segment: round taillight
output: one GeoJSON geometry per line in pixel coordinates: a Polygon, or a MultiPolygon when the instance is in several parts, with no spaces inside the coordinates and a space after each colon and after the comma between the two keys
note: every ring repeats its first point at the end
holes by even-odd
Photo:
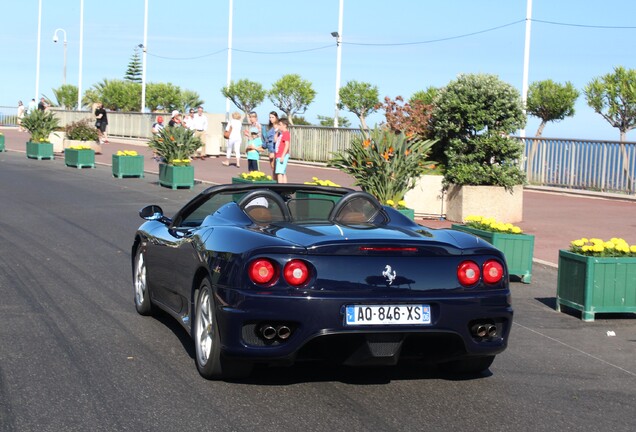
{"type": "Polygon", "coordinates": [[[468,286],[473,285],[479,281],[480,275],[480,268],[475,262],[471,261],[464,261],[458,266],[457,275],[459,281],[461,285],[468,286]]]}
{"type": "Polygon", "coordinates": [[[307,266],[304,261],[298,260],[290,260],[285,266],[283,272],[284,279],[292,286],[298,286],[302,285],[308,281],[309,277],[309,270],[307,266]]]}
{"type": "Polygon", "coordinates": [[[493,284],[499,282],[503,278],[504,274],[503,266],[497,261],[493,260],[489,260],[484,263],[483,268],[483,278],[485,282],[489,284],[493,284]]]}
{"type": "Polygon", "coordinates": [[[270,260],[266,259],[256,259],[249,264],[248,271],[249,276],[252,281],[257,284],[268,284],[273,281],[276,275],[276,267],[270,260]]]}

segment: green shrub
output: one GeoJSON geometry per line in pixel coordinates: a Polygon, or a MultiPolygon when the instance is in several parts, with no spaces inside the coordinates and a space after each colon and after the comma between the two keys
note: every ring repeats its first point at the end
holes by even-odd
{"type": "Polygon", "coordinates": [[[179,165],[189,164],[189,159],[203,143],[199,138],[194,136],[194,131],[179,126],[173,127],[168,126],[159,131],[152,139],[148,145],[160,157],[167,163],[179,165]]]}
{"type": "Polygon", "coordinates": [[[523,145],[508,136],[524,126],[526,121],[522,108],[521,96],[513,86],[502,81],[496,75],[478,74],[461,75],[440,91],[436,97],[431,122],[431,130],[444,149],[445,164],[444,184],[447,188],[448,184],[467,185],[487,185],[502,186],[510,190],[513,186],[525,183],[525,175],[519,165],[523,150],[523,145]]]}
{"type": "Polygon", "coordinates": [[[23,118],[22,123],[22,127],[26,129],[31,135],[31,142],[37,142],[48,141],[49,135],[59,127],[58,119],[49,111],[44,111],[37,109],[23,118]]]}
{"type": "Polygon", "coordinates": [[[97,141],[99,137],[98,131],[93,124],[92,120],[88,119],[84,119],[79,121],[73,122],[67,125],[65,129],[66,134],[66,138],[70,140],[91,141],[97,141]]]}
{"type": "Polygon", "coordinates": [[[416,180],[430,169],[431,162],[427,160],[434,142],[430,140],[408,139],[404,133],[396,133],[387,129],[380,129],[376,128],[367,135],[364,129],[362,136],[355,137],[352,141],[350,148],[335,154],[333,159],[327,165],[337,168],[353,177],[356,185],[360,186],[363,190],[375,196],[381,202],[385,204],[389,201],[397,203],[403,200],[406,193],[414,187],[416,180]]]}

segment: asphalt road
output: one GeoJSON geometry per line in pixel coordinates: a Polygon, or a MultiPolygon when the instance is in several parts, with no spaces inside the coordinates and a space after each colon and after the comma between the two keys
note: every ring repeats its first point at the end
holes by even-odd
{"type": "Polygon", "coordinates": [[[636,318],[632,315],[597,315],[597,321],[585,324],[574,314],[553,311],[557,270],[536,265],[531,285],[512,283],[515,320],[508,350],[496,358],[489,374],[474,379],[453,379],[439,374],[435,368],[415,364],[399,368],[358,369],[305,365],[289,368],[260,368],[250,380],[238,383],[210,382],[199,377],[194,364],[192,343],[179,325],[166,316],[142,317],[135,312],[131,282],[130,248],[134,232],[141,222],[136,211],[148,203],[160,204],[169,215],[206,186],[198,184],[193,191],[161,188],[152,174],[143,179],[112,179],[109,166],[81,170],[65,167],[61,158],[51,161],[28,160],[22,153],[0,153],[0,431],[173,431],[192,430],[265,431],[434,431],[443,430],[466,431],[564,431],[573,430],[636,431],[636,318]]]}

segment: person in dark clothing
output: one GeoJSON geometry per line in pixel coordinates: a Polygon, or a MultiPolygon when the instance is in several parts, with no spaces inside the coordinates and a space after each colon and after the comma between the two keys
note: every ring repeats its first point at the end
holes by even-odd
{"type": "Polygon", "coordinates": [[[96,104],[96,108],[94,112],[96,119],[95,127],[98,129],[99,137],[100,144],[108,143],[108,138],[106,130],[108,123],[107,115],[106,111],[103,106],[102,102],[96,104]]]}
{"type": "Polygon", "coordinates": [[[38,109],[42,111],[45,111],[48,107],[49,106],[45,100],[45,99],[43,96],[40,100],[40,101],[38,104],[38,109]]]}

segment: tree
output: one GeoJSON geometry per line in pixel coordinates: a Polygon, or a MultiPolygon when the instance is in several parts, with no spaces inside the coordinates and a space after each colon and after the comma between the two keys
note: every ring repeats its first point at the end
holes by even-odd
{"type": "Polygon", "coordinates": [[[587,104],[592,108],[614,127],[619,129],[620,133],[620,141],[624,143],[626,133],[636,127],[636,70],[632,69],[626,69],[622,67],[616,67],[613,72],[593,80],[585,87],[584,92],[587,99],[587,104]]]}
{"type": "Polygon", "coordinates": [[[416,101],[418,101],[425,105],[433,105],[434,100],[438,93],[439,89],[435,87],[429,86],[426,90],[422,90],[414,93],[409,100],[409,104],[413,104],[416,101]]]}
{"type": "Polygon", "coordinates": [[[344,86],[340,88],[339,93],[340,102],[338,104],[339,109],[346,109],[356,115],[360,121],[362,129],[368,129],[365,119],[370,114],[376,111],[379,100],[379,94],[377,86],[372,86],[370,83],[354,81],[347,82],[344,86]]]}
{"type": "Polygon", "coordinates": [[[77,106],[78,94],[78,90],[77,86],[70,84],[64,84],[56,89],[52,89],[57,102],[56,105],[63,107],[67,109],[75,109],[77,106]]]}
{"type": "Polygon", "coordinates": [[[237,108],[243,111],[245,115],[252,111],[263,102],[267,92],[265,91],[260,83],[254,82],[247,79],[242,79],[236,82],[232,81],[229,86],[226,86],[221,89],[223,96],[231,100],[237,108]]]}
{"type": "Polygon", "coordinates": [[[573,116],[575,112],[574,105],[579,95],[579,93],[569,81],[562,85],[551,80],[545,80],[543,81],[533,82],[528,89],[528,95],[526,105],[526,109],[529,114],[539,118],[542,120],[536,133],[536,137],[540,137],[547,122],[563,120],[564,118],[573,116]]]}
{"type": "Polygon", "coordinates": [[[311,83],[302,79],[299,74],[289,74],[284,76],[273,84],[272,89],[268,92],[268,96],[273,105],[283,112],[292,124],[293,118],[295,114],[303,114],[307,108],[313,101],[316,95],[311,83]]]}
{"type": "MultiPolygon", "coordinates": [[[[331,127],[332,127],[334,123],[334,119],[333,117],[318,115],[317,117],[319,121],[320,126],[331,127]]],[[[348,128],[351,126],[349,120],[345,117],[339,117],[339,127],[348,128]]]]}
{"type": "Polygon", "coordinates": [[[83,101],[83,105],[90,105],[101,101],[106,109],[117,111],[137,111],[141,103],[141,86],[140,84],[122,80],[111,80],[105,79],[100,83],[98,83],[86,91],[83,101]]]}
{"type": "Polygon", "coordinates": [[[178,110],[182,108],[182,93],[180,87],[172,84],[173,83],[148,83],[146,90],[146,106],[152,111],[162,110],[170,113],[173,110],[178,110]]]}
{"type": "Polygon", "coordinates": [[[142,76],[143,68],[141,60],[140,51],[139,47],[136,46],[124,76],[124,80],[127,81],[137,83],[142,83],[142,76]]]}
{"type": "Polygon", "coordinates": [[[181,93],[181,102],[180,104],[181,112],[186,112],[190,109],[195,109],[200,106],[204,105],[204,100],[202,100],[197,92],[189,90],[182,90],[181,93]]]}
{"type": "Polygon", "coordinates": [[[502,186],[510,190],[513,186],[525,183],[525,175],[518,165],[523,151],[522,144],[508,136],[525,125],[520,93],[516,88],[502,81],[496,75],[480,74],[467,74],[460,76],[441,90],[435,100],[431,121],[431,129],[443,146],[446,159],[442,161],[445,165],[444,184],[471,185],[489,185],[502,186]]]}
{"type": "Polygon", "coordinates": [[[631,177],[629,173],[630,163],[625,145],[626,133],[636,127],[636,70],[619,67],[614,68],[614,73],[607,74],[600,78],[595,78],[584,89],[588,105],[609,122],[614,127],[619,129],[620,133],[621,150],[623,158],[623,169],[626,173],[628,180],[632,184],[631,177]]]}

